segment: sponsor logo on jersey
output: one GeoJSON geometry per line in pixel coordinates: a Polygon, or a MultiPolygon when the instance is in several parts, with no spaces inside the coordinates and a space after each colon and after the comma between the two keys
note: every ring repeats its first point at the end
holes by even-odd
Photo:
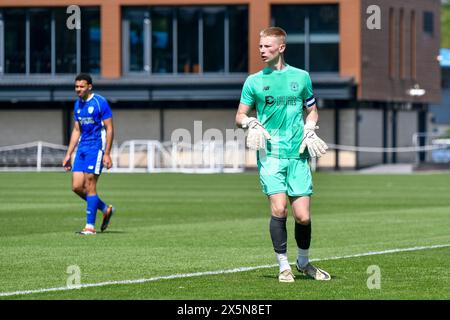
{"type": "Polygon", "coordinates": [[[266,106],[271,107],[275,104],[275,100],[273,96],[265,96],[265,108],[266,106]]]}
{"type": "Polygon", "coordinates": [[[94,124],[95,122],[93,118],[91,117],[78,117],[78,120],[82,126],[83,125],[94,124]]]}
{"type": "Polygon", "coordinates": [[[270,96],[265,96],[265,106],[271,107],[276,105],[277,106],[281,106],[285,105],[294,106],[298,103],[302,104],[302,101],[300,97],[296,96],[280,96],[276,97],[270,96]]]}

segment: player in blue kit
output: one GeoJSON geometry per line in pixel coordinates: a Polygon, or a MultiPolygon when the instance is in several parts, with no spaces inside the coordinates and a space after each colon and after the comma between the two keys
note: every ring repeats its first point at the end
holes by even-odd
{"type": "Polygon", "coordinates": [[[110,152],[114,135],[112,116],[112,112],[106,98],[92,92],[92,79],[89,74],[81,73],[75,78],[75,90],[79,98],[75,103],[74,110],[74,127],[72,132],[68,149],[63,162],[63,166],[66,171],[72,170],[72,190],[87,203],[86,216],[86,226],[79,234],[96,234],[95,223],[97,210],[103,211],[103,219],[101,227],[102,233],[108,226],[111,218],[115,210],[113,206],[107,205],[98,197],[96,187],[104,165],[109,170],[112,166],[112,162],[110,152]],[[78,144],[78,147],[74,161],[73,166],[71,164],[71,156],[78,144]]]}

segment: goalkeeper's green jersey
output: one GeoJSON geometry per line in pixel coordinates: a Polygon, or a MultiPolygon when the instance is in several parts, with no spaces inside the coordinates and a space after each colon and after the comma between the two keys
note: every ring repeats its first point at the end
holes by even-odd
{"type": "Polygon", "coordinates": [[[242,92],[240,102],[251,107],[256,107],[257,118],[270,134],[271,138],[267,142],[266,155],[279,158],[301,158],[309,156],[306,150],[301,156],[299,153],[300,146],[303,135],[303,106],[309,107],[315,104],[310,76],[308,72],[285,64],[285,68],[281,70],[272,70],[267,67],[257,73],[250,75],[245,81],[242,92]]]}

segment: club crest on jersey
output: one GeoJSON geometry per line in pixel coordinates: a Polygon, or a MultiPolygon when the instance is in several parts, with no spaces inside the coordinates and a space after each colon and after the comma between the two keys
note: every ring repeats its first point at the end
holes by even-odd
{"type": "Polygon", "coordinates": [[[291,82],[290,85],[291,90],[294,91],[294,92],[299,90],[299,84],[296,82],[291,82]]]}
{"type": "Polygon", "coordinates": [[[91,107],[88,108],[88,112],[89,114],[93,113],[94,109],[95,108],[91,106],[91,107]]]}

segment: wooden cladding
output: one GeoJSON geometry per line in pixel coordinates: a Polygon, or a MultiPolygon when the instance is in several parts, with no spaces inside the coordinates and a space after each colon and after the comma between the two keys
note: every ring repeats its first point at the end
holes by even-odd
{"type": "Polygon", "coordinates": [[[399,79],[403,80],[412,79],[416,79],[417,73],[416,61],[417,59],[417,38],[416,13],[413,9],[408,16],[406,9],[398,9],[390,8],[389,11],[389,56],[388,54],[389,76],[390,79],[399,79]]]}
{"type": "Polygon", "coordinates": [[[417,52],[416,54],[417,48],[417,33],[416,28],[417,30],[416,21],[416,13],[415,11],[411,11],[410,30],[410,60],[411,78],[415,80],[417,79],[417,68],[416,64],[417,58],[417,52]]]}
{"type": "Polygon", "coordinates": [[[396,75],[395,68],[396,63],[395,54],[396,39],[395,34],[395,22],[394,9],[390,7],[389,12],[389,78],[394,79],[396,75]]]}

